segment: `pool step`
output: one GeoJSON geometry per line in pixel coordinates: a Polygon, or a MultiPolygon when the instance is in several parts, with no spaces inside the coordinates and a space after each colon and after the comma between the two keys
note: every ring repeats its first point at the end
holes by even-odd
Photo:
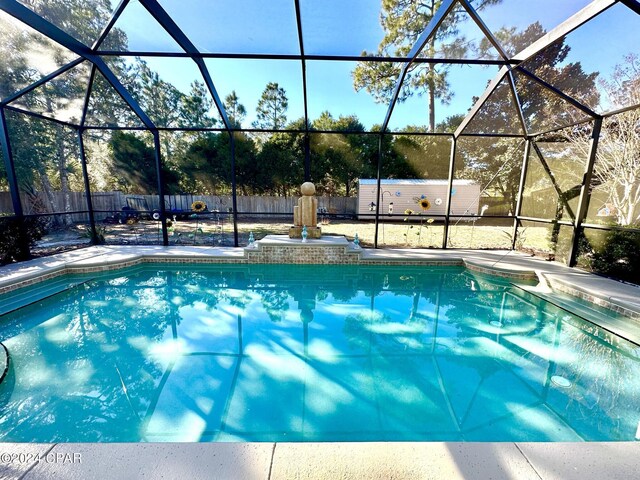
{"type": "Polygon", "coordinates": [[[86,283],[89,279],[85,276],[75,275],[65,275],[59,277],[11,292],[0,296],[0,315],[2,315],[39,301],[51,296],[58,294],[82,283],[86,283]]]}
{"type": "Polygon", "coordinates": [[[623,316],[596,305],[590,306],[583,301],[566,294],[559,292],[548,293],[539,291],[534,287],[515,285],[517,287],[545,301],[600,327],[637,345],[640,345],[640,325],[632,319],[623,316]]]}

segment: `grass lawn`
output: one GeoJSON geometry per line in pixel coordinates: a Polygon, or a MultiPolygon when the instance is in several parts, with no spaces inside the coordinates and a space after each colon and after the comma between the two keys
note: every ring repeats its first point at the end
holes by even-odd
{"type": "MultiPolygon", "coordinates": [[[[379,227],[379,246],[391,248],[441,248],[444,230],[443,224],[437,224],[400,222],[380,222],[379,227]]],[[[448,247],[459,248],[496,249],[511,249],[512,223],[507,220],[500,225],[474,225],[469,222],[451,222],[448,247]]],[[[192,219],[174,222],[169,231],[169,244],[233,246],[233,225],[230,221],[219,222],[206,218],[196,221],[192,219]]],[[[159,221],[143,220],[131,225],[111,224],[107,225],[99,224],[103,231],[107,244],[162,244],[162,237],[159,221]]],[[[247,245],[250,232],[258,240],[269,234],[287,234],[291,224],[289,219],[268,219],[253,217],[239,218],[238,226],[239,242],[241,246],[247,245]]],[[[363,247],[372,247],[374,242],[375,226],[374,221],[340,220],[334,220],[320,226],[324,235],[342,235],[352,241],[357,232],[363,247]]],[[[550,230],[547,225],[520,228],[521,235],[519,246],[537,253],[552,253],[554,249],[550,241],[550,230]]],[[[46,246],[50,248],[74,245],[74,238],[78,244],[87,242],[86,226],[79,225],[63,232],[53,232],[46,237],[46,246]]]]}
{"type": "MultiPolygon", "coordinates": [[[[399,248],[442,248],[444,228],[442,224],[409,224],[402,222],[394,223],[380,222],[379,227],[379,247],[399,248]]],[[[470,223],[452,222],[450,229],[449,246],[458,248],[497,249],[510,249],[512,244],[511,236],[513,231],[512,224],[499,226],[479,225],[474,226],[470,223]]],[[[321,226],[324,235],[344,235],[351,241],[357,232],[363,246],[374,246],[375,222],[361,222],[353,220],[337,220],[321,226]]],[[[262,221],[252,219],[239,221],[240,244],[245,244],[251,231],[256,240],[268,234],[287,234],[290,224],[286,222],[262,221]]],[[[545,226],[522,229],[521,246],[541,252],[553,252],[549,229],[545,226]]]]}

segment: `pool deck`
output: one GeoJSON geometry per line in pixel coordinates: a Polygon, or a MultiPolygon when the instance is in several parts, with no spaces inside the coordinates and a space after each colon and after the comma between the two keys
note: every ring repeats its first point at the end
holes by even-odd
{"type": "MultiPolygon", "coordinates": [[[[0,478],[50,479],[122,478],[265,479],[477,479],[560,479],[565,480],[634,479],[640,477],[640,442],[596,443],[477,443],[408,442],[404,443],[230,443],[48,444],[0,444],[0,478]]],[[[556,263],[508,251],[442,250],[362,250],[357,253],[367,263],[403,264],[407,262],[423,262],[427,264],[465,264],[470,270],[520,273],[533,272],[541,281],[539,289],[567,289],[586,298],[610,303],[631,314],[640,313],[640,288],[594,275],[556,263]]],[[[137,261],[196,261],[205,258],[233,263],[247,257],[243,248],[132,246],[95,246],[0,268],[0,288],[37,281],[45,276],[107,265],[114,267],[133,264],[137,261]]],[[[631,321],[640,341],[640,327],[635,316],[631,321]]]]}
{"type": "Polygon", "coordinates": [[[340,480],[376,479],[411,480],[429,479],[438,480],[478,479],[507,480],[616,480],[637,479],[640,462],[640,443],[428,443],[203,443],[73,444],[0,444],[0,478],[36,480],[43,479],[186,479],[255,480],[291,480],[295,479],[340,480]]]}

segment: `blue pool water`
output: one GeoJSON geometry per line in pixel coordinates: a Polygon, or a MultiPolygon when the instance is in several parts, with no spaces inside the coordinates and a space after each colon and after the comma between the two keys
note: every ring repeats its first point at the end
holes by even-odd
{"type": "Polygon", "coordinates": [[[0,317],[0,339],[10,352],[10,369],[0,388],[0,441],[41,442],[78,441],[122,442],[127,441],[557,441],[633,440],[640,420],[640,349],[502,280],[476,275],[461,268],[317,266],[149,266],[66,279],[36,287],[50,297],[0,317]]]}

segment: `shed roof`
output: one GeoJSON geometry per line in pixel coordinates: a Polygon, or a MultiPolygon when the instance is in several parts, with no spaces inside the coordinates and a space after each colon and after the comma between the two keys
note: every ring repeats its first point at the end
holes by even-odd
{"type": "MultiPolygon", "coordinates": [[[[448,185],[448,179],[381,179],[381,185],[448,185]]],[[[453,185],[459,186],[466,185],[474,185],[478,183],[473,180],[468,180],[460,179],[458,180],[453,180],[453,185]]],[[[377,185],[377,179],[359,179],[360,185],[377,185]]]]}

